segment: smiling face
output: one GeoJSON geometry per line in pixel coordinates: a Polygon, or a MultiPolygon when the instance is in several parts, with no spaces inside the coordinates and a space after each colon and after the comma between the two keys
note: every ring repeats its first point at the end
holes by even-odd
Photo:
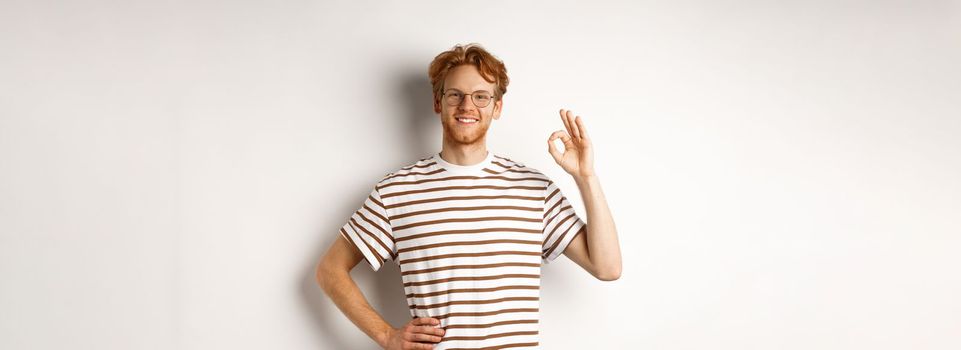
{"type": "MultiPolygon", "coordinates": [[[[454,145],[473,145],[486,141],[486,133],[492,121],[499,118],[503,101],[498,98],[483,108],[478,108],[473,102],[471,96],[465,96],[457,106],[451,106],[446,103],[445,99],[442,95],[438,100],[434,100],[434,111],[439,114],[443,125],[445,142],[454,145]]],[[[485,80],[474,65],[461,65],[450,70],[445,80],[443,93],[452,90],[458,90],[466,94],[482,90],[493,94],[496,85],[485,80]]]]}

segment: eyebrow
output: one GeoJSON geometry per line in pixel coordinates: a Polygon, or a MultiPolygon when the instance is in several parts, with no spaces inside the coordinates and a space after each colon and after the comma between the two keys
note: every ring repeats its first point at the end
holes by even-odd
{"type": "MultiPolygon", "coordinates": [[[[459,92],[465,92],[464,90],[456,88],[446,88],[445,91],[454,90],[458,91],[459,92]]],[[[488,90],[484,89],[478,89],[480,90],[475,90],[472,92],[484,91],[482,92],[487,92],[492,94],[492,92],[488,90]]]]}

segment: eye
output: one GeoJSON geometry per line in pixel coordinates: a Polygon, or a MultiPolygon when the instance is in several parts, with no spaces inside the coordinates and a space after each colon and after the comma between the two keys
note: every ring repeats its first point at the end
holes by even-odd
{"type": "Polygon", "coordinates": [[[491,99],[492,98],[491,95],[487,94],[480,93],[475,95],[474,95],[476,99],[483,101],[486,101],[491,99]]]}

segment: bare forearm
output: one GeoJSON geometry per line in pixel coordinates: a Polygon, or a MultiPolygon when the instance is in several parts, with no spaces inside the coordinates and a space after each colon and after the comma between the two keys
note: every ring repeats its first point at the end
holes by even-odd
{"type": "Polygon", "coordinates": [[[387,339],[387,334],[391,327],[370,305],[347,271],[326,273],[321,284],[324,291],[347,318],[351,320],[354,324],[384,349],[387,339]]]}
{"type": "Polygon", "coordinates": [[[615,224],[597,176],[574,177],[585,205],[587,216],[587,235],[588,249],[591,262],[599,276],[603,276],[607,279],[617,279],[621,273],[621,256],[615,224]]]}

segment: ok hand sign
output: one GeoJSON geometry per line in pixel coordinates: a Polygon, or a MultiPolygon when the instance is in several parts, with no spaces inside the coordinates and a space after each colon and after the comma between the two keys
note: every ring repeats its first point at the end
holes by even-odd
{"type": "Polygon", "coordinates": [[[559,113],[567,131],[559,130],[552,133],[548,141],[549,152],[556,162],[568,173],[576,178],[587,178],[595,175],[593,164],[593,151],[591,142],[581,117],[576,116],[569,110],[561,109],[559,113]],[[563,154],[554,147],[553,140],[560,138],[565,146],[563,154]]]}

